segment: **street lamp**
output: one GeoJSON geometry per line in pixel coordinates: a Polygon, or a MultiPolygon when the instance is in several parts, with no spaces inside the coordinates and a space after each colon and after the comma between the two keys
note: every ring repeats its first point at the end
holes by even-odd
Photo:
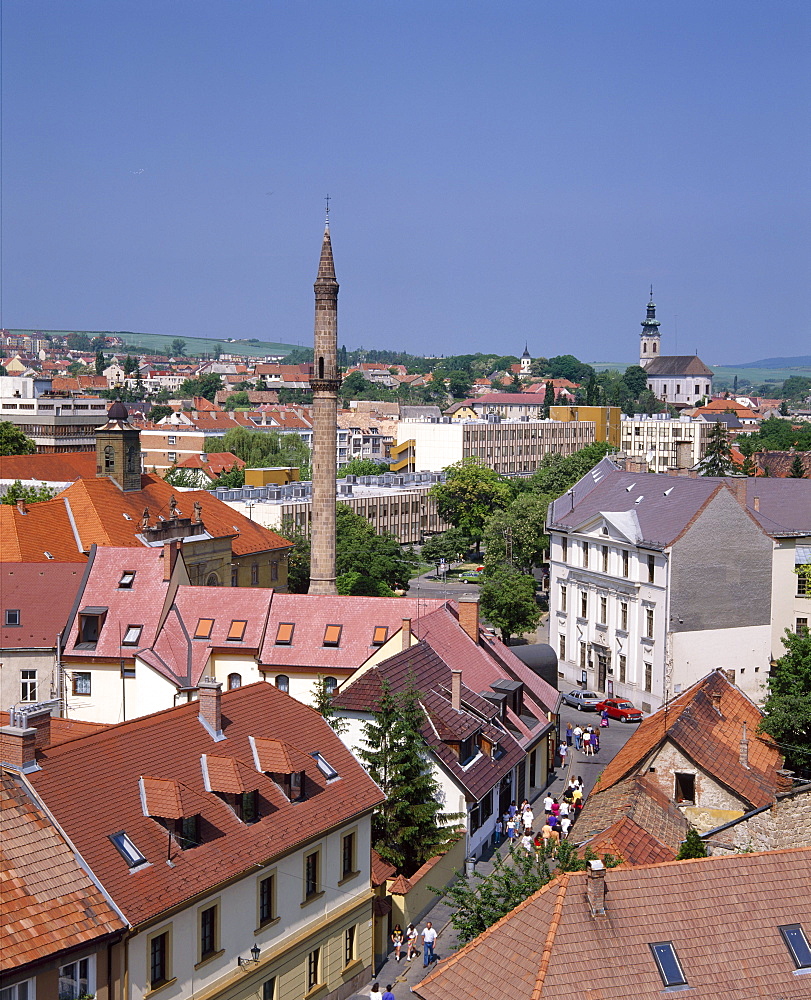
{"type": "Polygon", "coordinates": [[[238,957],[238,967],[248,967],[258,963],[260,955],[260,949],[256,942],[251,950],[250,949],[251,958],[246,958],[238,957]]]}

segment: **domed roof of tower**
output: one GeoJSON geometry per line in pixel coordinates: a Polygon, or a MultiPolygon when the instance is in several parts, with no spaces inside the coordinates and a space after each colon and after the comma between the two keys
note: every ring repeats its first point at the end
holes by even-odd
{"type": "Polygon", "coordinates": [[[114,401],[109,410],[107,416],[108,422],[113,421],[128,422],[128,411],[125,405],[119,400],[114,401]]]}

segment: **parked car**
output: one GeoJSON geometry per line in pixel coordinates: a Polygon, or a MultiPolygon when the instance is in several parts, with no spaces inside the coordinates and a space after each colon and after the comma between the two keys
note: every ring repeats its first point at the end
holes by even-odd
{"type": "Polygon", "coordinates": [[[605,710],[610,718],[617,719],[623,723],[632,722],[642,722],[642,713],[629,701],[624,699],[610,698],[598,703],[595,707],[595,711],[601,712],[605,710]]]}
{"type": "Polygon", "coordinates": [[[562,701],[580,711],[586,710],[591,711],[595,710],[600,700],[596,693],[586,690],[577,689],[561,695],[562,701]]]}

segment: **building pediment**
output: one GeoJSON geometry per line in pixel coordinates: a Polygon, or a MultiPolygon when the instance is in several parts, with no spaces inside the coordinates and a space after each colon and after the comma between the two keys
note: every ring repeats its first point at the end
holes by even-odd
{"type": "Polygon", "coordinates": [[[635,510],[628,511],[608,512],[602,511],[590,517],[573,527],[574,532],[591,535],[598,539],[628,542],[636,544],[643,538],[637,514],[635,510]]]}

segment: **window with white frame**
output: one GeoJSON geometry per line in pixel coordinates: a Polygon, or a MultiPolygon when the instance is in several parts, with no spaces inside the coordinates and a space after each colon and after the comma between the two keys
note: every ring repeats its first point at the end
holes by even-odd
{"type": "Polygon", "coordinates": [[[34,988],[35,979],[28,979],[0,989],[0,1000],[34,1000],[35,995],[34,988]]]}
{"type": "Polygon", "coordinates": [[[654,639],[654,608],[645,608],[645,637],[649,639],[654,639]]]}
{"type": "Polygon", "coordinates": [[[90,995],[94,992],[95,984],[92,980],[93,969],[92,964],[92,958],[85,958],[60,967],[58,983],[58,1000],[73,1000],[90,995]]]}
{"type": "Polygon", "coordinates": [[[564,613],[567,611],[567,587],[564,585],[560,585],[560,611],[564,613]]]}
{"type": "Polygon", "coordinates": [[[565,660],[566,656],[566,639],[565,635],[561,634],[559,636],[559,660],[565,660]]]}
{"type": "Polygon", "coordinates": [[[627,632],[628,628],[628,602],[620,602],[620,629],[627,632]]]}
{"type": "Polygon", "coordinates": [[[601,545],[602,572],[608,573],[609,569],[609,549],[607,545],[601,545]]]}
{"type": "Polygon", "coordinates": [[[581,610],[580,617],[584,619],[588,618],[588,594],[585,590],[581,592],[581,610]]]}
{"type": "Polygon", "coordinates": [[[23,669],[21,672],[21,693],[20,700],[24,702],[36,702],[37,698],[37,669],[23,669]]]}

